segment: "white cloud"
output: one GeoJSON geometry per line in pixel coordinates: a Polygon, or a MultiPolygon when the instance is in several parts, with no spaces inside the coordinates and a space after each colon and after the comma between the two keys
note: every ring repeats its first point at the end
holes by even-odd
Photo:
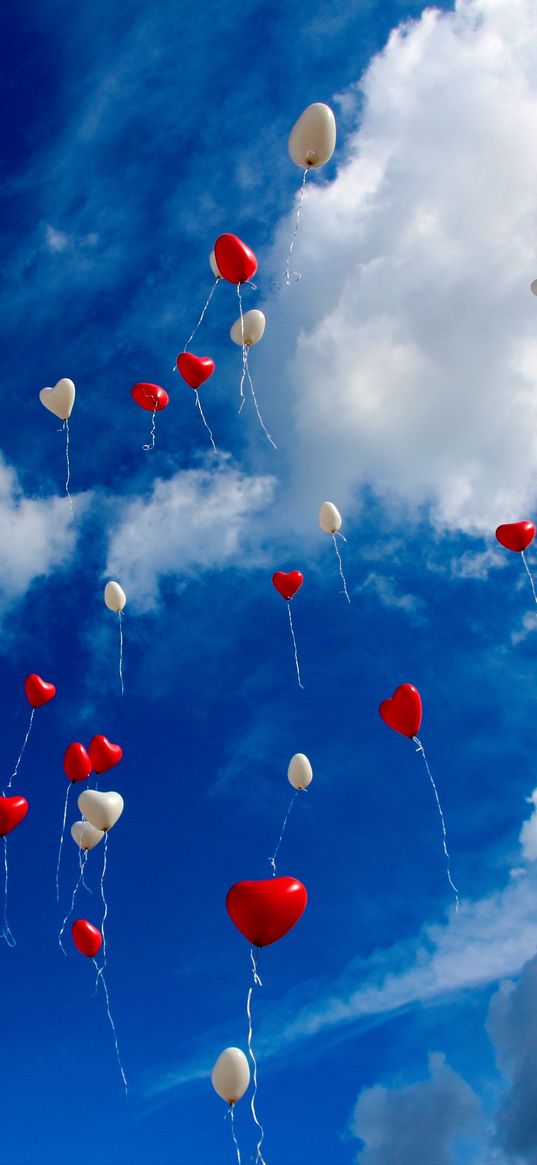
{"type": "MultiPolygon", "coordinates": [[[[63,497],[40,499],[25,497],[21,489],[15,471],[0,459],[0,543],[2,547],[2,557],[0,565],[0,608],[4,607],[23,596],[33,581],[68,563],[74,550],[78,531],[77,521],[71,521],[67,499],[63,497]]],[[[80,497],[77,501],[77,519],[80,518],[85,503],[80,497]]]]}
{"type": "Polygon", "coordinates": [[[537,790],[536,788],[528,799],[528,803],[533,805],[532,813],[529,819],[525,821],[522,827],[519,839],[524,860],[531,862],[537,860],[537,790]]]}
{"type": "Polygon", "coordinates": [[[388,608],[397,609],[415,617],[421,617],[424,605],[423,600],[410,593],[399,593],[395,582],[390,578],[377,572],[370,572],[359,589],[361,592],[366,591],[374,593],[382,605],[388,608]]]}

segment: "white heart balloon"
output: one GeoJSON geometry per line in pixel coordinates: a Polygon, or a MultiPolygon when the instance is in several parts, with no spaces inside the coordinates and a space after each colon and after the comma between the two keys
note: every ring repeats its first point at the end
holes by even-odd
{"type": "Polygon", "coordinates": [[[243,1051],[235,1047],[228,1047],[220,1054],[211,1072],[211,1081],[216,1091],[228,1104],[232,1105],[243,1096],[249,1086],[250,1078],[250,1071],[248,1061],[243,1051]]]}
{"type": "Polygon", "coordinates": [[[64,421],[68,419],[72,411],[75,399],[76,390],[73,381],[68,378],[61,378],[53,388],[47,387],[42,389],[39,394],[40,401],[46,409],[50,411],[56,416],[64,421]]]}
{"type": "Polygon", "coordinates": [[[100,829],[96,829],[89,821],[76,821],[71,828],[71,836],[80,849],[87,851],[97,846],[104,836],[104,832],[100,829]]]}
{"type": "Polygon", "coordinates": [[[296,122],[291,132],[288,143],[289,154],[292,160],[303,169],[319,167],[324,164],[332,157],[336,143],[336,126],[334,114],[330,107],[323,103],[314,103],[307,107],[296,122]]]}
{"type": "Polygon", "coordinates": [[[319,524],[322,530],[327,533],[333,534],[339,531],[342,524],[342,517],[336,506],[330,502],[325,502],[320,506],[319,517],[319,524]]]}
{"type": "Polygon", "coordinates": [[[257,309],[252,309],[242,314],[242,318],[237,319],[230,330],[231,338],[235,344],[251,346],[259,342],[264,334],[266,321],[263,312],[257,309]]]}
{"type": "Polygon", "coordinates": [[[123,812],[124,804],[122,796],[115,791],[103,792],[96,790],[85,790],[79,795],[77,804],[80,811],[84,816],[96,829],[106,832],[115,824],[123,812]]]}
{"type": "Polygon", "coordinates": [[[106,585],[104,591],[104,600],[107,607],[118,614],[125,607],[127,600],[126,595],[120,584],[115,581],[109,581],[106,585]]]}
{"type": "Polygon", "coordinates": [[[305,754],[298,753],[292,757],[288,767],[288,779],[292,786],[297,789],[303,790],[307,788],[313,779],[313,772],[311,764],[309,760],[305,754]]]}

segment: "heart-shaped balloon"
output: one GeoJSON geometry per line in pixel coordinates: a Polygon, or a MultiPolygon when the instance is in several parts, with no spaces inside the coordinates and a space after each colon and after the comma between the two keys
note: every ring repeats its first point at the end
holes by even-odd
{"type": "Polygon", "coordinates": [[[123,753],[121,746],[112,743],[103,735],[97,735],[92,738],[89,747],[89,754],[93,770],[98,775],[103,773],[114,767],[122,759],[123,753]]]}
{"type": "Polygon", "coordinates": [[[124,804],[122,796],[116,792],[103,792],[95,790],[85,790],[78,798],[78,807],[86,819],[97,829],[107,832],[117,821],[123,812],[124,804]]]}
{"type": "Polygon", "coordinates": [[[67,777],[73,783],[87,779],[91,773],[92,769],[92,765],[90,757],[83,744],[76,742],[72,742],[68,747],[64,755],[64,769],[67,777]]]}
{"type": "Polygon", "coordinates": [[[379,708],[379,713],[386,724],[394,730],[411,739],[415,737],[419,731],[422,718],[422,704],[420,694],[412,684],[405,683],[398,687],[391,698],[383,700],[379,708]]]}
{"type": "Polygon", "coordinates": [[[531,543],[535,537],[536,529],[534,525],[528,521],[519,521],[521,522],[502,524],[496,530],[496,537],[500,544],[511,551],[518,552],[523,552],[531,543]]]}
{"type": "Polygon", "coordinates": [[[18,796],[5,797],[0,795],[0,837],[3,837],[16,827],[24,818],[28,811],[29,806],[27,801],[24,797],[18,796]]]}
{"type": "Polygon", "coordinates": [[[56,688],[54,684],[46,681],[36,674],[31,674],[26,677],[24,685],[27,698],[30,704],[34,708],[38,708],[52,700],[56,694],[56,688]]]}
{"type": "Polygon", "coordinates": [[[222,277],[233,284],[243,283],[251,279],[257,270],[257,260],[252,250],[234,234],[227,233],[219,236],[214,245],[214,253],[217,267],[222,277]]]}
{"type": "Polygon", "coordinates": [[[101,841],[104,836],[104,832],[96,828],[87,821],[76,821],[71,827],[71,835],[78,847],[84,851],[87,851],[95,847],[101,841]]]}
{"type": "Polygon", "coordinates": [[[289,602],[303,584],[303,575],[299,570],[289,572],[275,572],[272,577],[272,581],[274,586],[282,596],[289,602]]]}
{"type": "Polygon", "coordinates": [[[165,408],[169,402],[169,395],[163,388],[155,384],[141,382],[134,385],[131,391],[131,395],[138,405],[149,412],[158,412],[165,408]]]}
{"type": "Polygon", "coordinates": [[[53,388],[43,388],[39,394],[39,399],[46,409],[50,411],[59,418],[65,421],[71,414],[75,399],[75,386],[72,380],[68,378],[61,378],[53,388]]]}
{"type": "Polygon", "coordinates": [[[209,357],[196,356],[189,352],[183,352],[177,358],[177,367],[181,375],[188,385],[194,389],[198,388],[211,377],[215,368],[215,362],[209,357]]]}
{"type": "Polygon", "coordinates": [[[277,941],[292,929],[303,913],[307,904],[307,893],[303,883],[291,877],[274,877],[263,881],[242,881],[232,886],[226,897],[226,908],[234,924],[253,946],[263,947],[277,941]]]}
{"type": "Polygon", "coordinates": [[[101,931],[87,920],[81,919],[77,919],[71,926],[73,940],[75,945],[80,952],[89,958],[94,958],[100,949],[103,941],[101,931]]]}

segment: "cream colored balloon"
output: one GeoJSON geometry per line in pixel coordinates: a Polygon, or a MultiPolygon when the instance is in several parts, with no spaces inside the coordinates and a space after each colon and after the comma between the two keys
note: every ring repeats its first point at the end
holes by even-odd
{"type": "Polygon", "coordinates": [[[222,276],[219,270],[217,265],[215,256],[214,251],[211,251],[209,258],[209,263],[212,271],[216,279],[222,279],[222,276]]]}
{"type": "Polygon", "coordinates": [[[257,309],[252,309],[242,314],[242,318],[237,319],[230,330],[231,338],[235,344],[242,346],[243,342],[246,346],[251,346],[256,344],[262,339],[265,329],[266,321],[263,312],[257,309]]]}
{"type": "Polygon", "coordinates": [[[104,838],[104,832],[100,829],[95,828],[89,821],[77,821],[71,827],[71,836],[80,849],[87,851],[95,847],[104,838]]]}
{"type": "Polygon", "coordinates": [[[127,600],[126,595],[121,586],[115,581],[109,581],[106,585],[104,591],[104,600],[107,607],[118,614],[125,607],[127,600]]]}
{"type": "Polygon", "coordinates": [[[76,392],[74,382],[68,378],[61,378],[52,389],[48,387],[42,389],[39,394],[40,401],[46,409],[50,411],[56,416],[64,421],[68,419],[72,411],[74,404],[76,392]]]}
{"type": "Polygon", "coordinates": [[[292,757],[288,767],[288,779],[292,786],[297,789],[303,790],[307,788],[313,779],[313,772],[311,764],[306,755],[301,753],[297,753],[292,757]]]}
{"type": "Polygon", "coordinates": [[[531,283],[530,288],[531,292],[535,295],[537,296],[537,279],[531,283]]]}
{"type": "Polygon", "coordinates": [[[105,832],[112,828],[122,814],[124,807],[123,797],[117,792],[104,792],[89,789],[84,791],[79,795],[77,804],[80,811],[84,816],[96,829],[105,832]]]}
{"type": "Polygon", "coordinates": [[[340,530],[342,523],[342,517],[336,506],[330,502],[325,502],[320,506],[319,517],[319,525],[323,531],[330,534],[334,534],[340,530]]]}
{"type": "Polygon", "coordinates": [[[248,1061],[241,1049],[234,1047],[228,1047],[219,1056],[211,1072],[211,1081],[216,1091],[228,1104],[232,1105],[244,1095],[250,1083],[250,1071],[248,1061]]]}
{"type": "Polygon", "coordinates": [[[320,167],[328,161],[334,153],[336,142],[336,126],[334,114],[330,107],[323,103],[314,103],[307,107],[296,122],[290,134],[288,145],[289,153],[292,160],[303,169],[320,167]]]}

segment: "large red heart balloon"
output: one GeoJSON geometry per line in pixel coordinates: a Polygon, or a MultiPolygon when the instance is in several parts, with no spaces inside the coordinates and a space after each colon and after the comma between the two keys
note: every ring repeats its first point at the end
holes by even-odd
{"type": "Polygon", "coordinates": [[[232,886],[226,897],[226,908],[234,924],[253,946],[264,947],[278,940],[286,934],[302,916],[307,904],[307,893],[303,883],[291,877],[274,877],[263,881],[242,881],[232,886]]]}
{"type": "Polygon", "coordinates": [[[24,818],[28,811],[29,806],[27,801],[24,797],[18,796],[5,797],[0,795],[0,837],[3,837],[16,827],[24,818]]]}
{"type": "Polygon", "coordinates": [[[94,958],[100,949],[103,941],[101,931],[87,920],[82,919],[78,919],[72,923],[71,931],[74,943],[78,950],[89,958],[94,958]]]}
{"type": "Polygon", "coordinates": [[[92,768],[96,774],[102,774],[115,766],[122,759],[123,753],[121,746],[112,743],[103,735],[97,735],[92,738],[89,747],[89,755],[92,768]]]}
{"type": "Polygon", "coordinates": [[[252,250],[234,234],[227,233],[219,236],[214,245],[214,253],[218,269],[222,277],[234,284],[242,283],[251,279],[257,270],[257,260],[252,250]]]}
{"type": "Polygon", "coordinates": [[[88,778],[92,770],[92,765],[90,757],[83,744],[75,742],[69,745],[64,756],[64,768],[66,775],[71,782],[77,782],[88,778]]]}
{"type": "Polygon", "coordinates": [[[155,384],[149,383],[142,382],[135,384],[131,391],[131,395],[138,405],[149,412],[160,411],[168,405],[169,401],[169,396],[163,388],[155,384]]]}
{"type": "Polygon", "coordinates": [[[521,521],[521,522],[502,524],[496,530],[496,537],[502,546],[514,552],[523,552],[531,543],[535,537],[536,529],[534,525],[528,521],[521,521]]]}
{"type": "Polygon", "coordinates": [[[46,681],[36,674],[31,674],[26,677],[24,686],[26,695],[29,702],[33,708],[37,708],[47,703],[53,699],[56,694],[56,688],[54,684],[46,681]]]}
{"type": "Polygon", "coordinates": [[[288,572],[275,572],[272,577],[273,584],[280,594],[289,602],[300,588],[303,582],[303,575],[299,570],[288,572]]]}
{"type": "Polygon", "coordinates": [[[418,734],[422,719],[422,704],[420,694],[412,684],[405,683],[398,687],[391,698],[383,700],[379,708],[380,715],[386,724],[394,730],[412,739],[418,734]]]}
{"type": "Polygon", "coordinates": [[[213,374],[215,367],[214,361],[209,357],[200,357],[188,352],[183,352],[177,358],[177,367],[181,375],[188,385],[195,389],[199,388],[213,374]]]}

